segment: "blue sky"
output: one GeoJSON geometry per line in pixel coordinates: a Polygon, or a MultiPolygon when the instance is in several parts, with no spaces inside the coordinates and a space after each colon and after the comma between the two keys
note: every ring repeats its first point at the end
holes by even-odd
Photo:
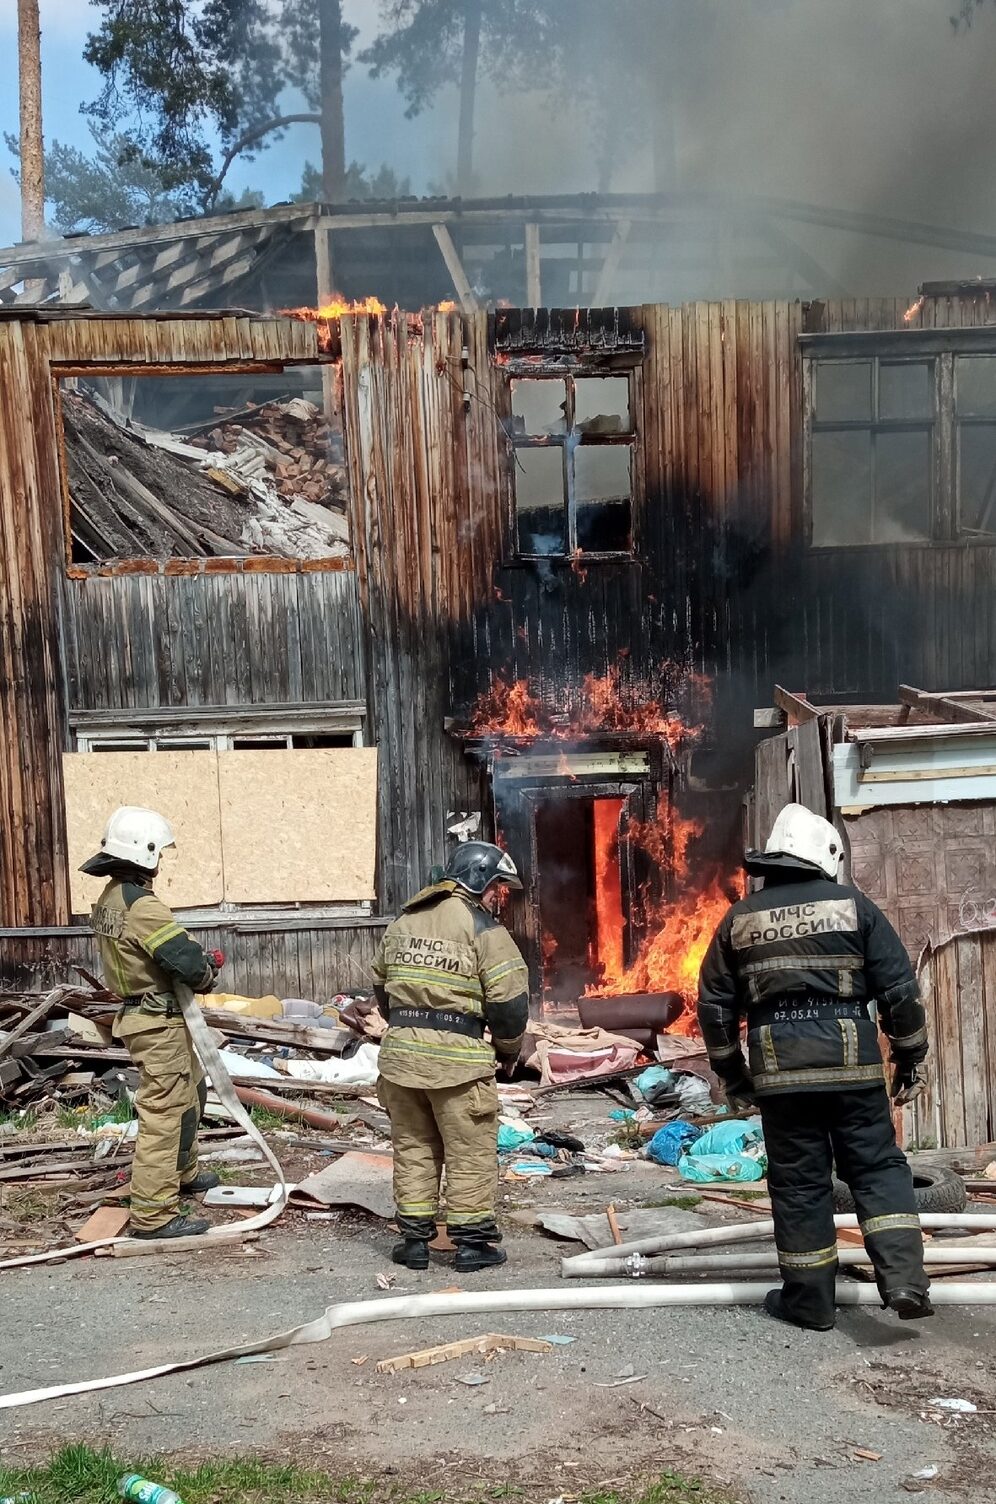
{"type": "MultiPolygon", "coordinates": [[[[414,124],[405,120],[403,103],[393,80],[372,81],[363,68],[352,66],[346,80],[347,150],[349,157],[375,169],[387,157],[400,176],[410,175],[415,191],[424,191],[429,181],[444,175],[448,145],[448,111],[444,107],[414,124]]],[[[85,37],[99,20],[99,14],[87,0],[40,0],[42,26],[43,120],[46,139],[89,145],[87,124],[78,107],[99,92],[101,76],[81,60],[85,37]]],[[[268,202],[280,201],[298,188],[304,160],[319,161],[318,128],[299,125],[254,161],[233,163],[228,185],[237,193],[245,187],[259,188],[268,202]]],[[[16,52],[17,23],[15,0],[6,0],[0,10],[0,129],[16,134],[18,127],[16,52]]],[[[11,156],[0,142],[0,245],[12,243],[20,237],[20,215],[17,188],[10,174],[11,156]]],[[[360,46],[372,32],[377,12],[375,0],[347,0],[348,19],[361,30],[360,46]]]]}

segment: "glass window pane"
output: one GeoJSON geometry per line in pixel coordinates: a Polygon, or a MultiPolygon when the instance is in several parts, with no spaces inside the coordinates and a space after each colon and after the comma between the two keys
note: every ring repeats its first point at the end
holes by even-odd
{"type": "Polygon", "coordinates": [[[631,446],[580,445],[574,452],[574,491],[577,547],[584,552],[625,552],[631,548],[631,446]]]}
{"type": "Polygon", "coordinates": [[[514,453],[515,467],[514,479],[516,508],[517,548],[520,554],[545,555],[566,553],[566,512],[563,461],[565,452],[559,445],[545,448],[517,448],[514,453]]]}
{"type": "Polygon", "coordinates": [[[566,430],[566,383],[560,380],[513,379],[511,383],[511,399],[513,419],[513,433],[532,436],[563,434],[566,430]]]}
{"type": "Polygon", "coordinates": [[[879,420],[884,421],[905,421],[929,419],[933,417],[933,362],[879,363],[879,420]]]}
{"type": "Polygon", "coordinates": [[[631,445],[580,445],[574,451],[574,495],[577,503],[609,499],[629,498],[631,491],[631,445]]]}
{"type": "Polygon", "coordinates": [[[811,447],[813,544],[823,546],[869,543],[871,536],[871,435],[867,430],[841,432],[817,432],[813,434],[811,447]]]}
{"type": "Polygon", "coordinates": [[[996,356],[962,356],[955,359],[955,377],[956,409],[959,416],[996,416],[996,356]]]}
{"type": "Polygon", "coordinates": [[[875,467],[876,489],[872,538],[874,542],[906,542],[927,540],[930,535],[930,435],[928,430],[897,432],[878,431],[875,440],[875,467]]]}
{"type": "Polygon", "coordinates": [[[575,428],[587,435],[628,433],[631,429],[629,398],[629,383],[626,377],[580,378],[575,380],[575,428]]]}
{"type": "Polygon", "coordinates": [[[962,532],[992,535],[996,532],[996,425],[961,425],[958,436],[958,488],[959,528],[962,532]]]}
{"type": "Polygon", "coordinates": [[[816,368],[816,417],[818,422],[853,421],[871,420],[871,361],[842,362],[818,361],[816,368]]]}

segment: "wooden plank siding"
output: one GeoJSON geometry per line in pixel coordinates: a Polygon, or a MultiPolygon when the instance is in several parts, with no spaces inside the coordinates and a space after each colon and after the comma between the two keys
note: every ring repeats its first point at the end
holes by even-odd
{"type": "Polygon", "coordinates": [[[932,1048],[924,1067],[928,1088],[914,1110],[914,1139],[922,1147],[941,1145],[948,1148],[986,1144],[996,1138],[996,929],[960,934],[930,953],[921,971],[932,1048]]]}

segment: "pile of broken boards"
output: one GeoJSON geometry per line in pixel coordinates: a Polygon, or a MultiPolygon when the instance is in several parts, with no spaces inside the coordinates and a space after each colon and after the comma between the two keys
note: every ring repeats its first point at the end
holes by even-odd
{"type": "Polygon", "coordinates": [[[74,558],[101,561],[118,557],[183,558],[252,554],[303,559],[348,557],[349,529],[345,513],[347,484],[340,436],[332,431],[314,404],[299,397],[248,408],[173,435],[125,417],[95,391],[64,391],[62,404],[74,558]]]}
{"type": "MultiPolygon", "coordinates": [[[[127,1196],[137,1125],[132,1104],[138,1075],[110,1032],[118,999],[94,987],[59,986],[46,994],[0,996],[0,1247],[7,1258],[118,1232],[127,1212],[117,1213],[117,1226],[94,1229],[87,1221],[102,1202],[117,1208],[127,1196]]],[[[286,1017],[278,1000],[252,1000],[257,1007],[271,1001],[270,1017],[242,1016],[236,1009],[239,1000],[203,999],[205,1013],[245,1107],[265,1110],[270,1131],[282,1144],[277,1154],[290,1160],[299,1182],[291,1202],[318,1214],[329,1206],[361,1206],[383,1218],[391,1215],[389,1124],[372,1093],[376,1070],[376,1046],[340,1024],[336,1007],[291,1000],[286,1017]],[[296,1080],[289,1071],[320,1073],[329,1065],[357,1078],[344,1084],[296,1080]],[[286,1119],[282,1130],[270,1120],[286,1119]]],[[[272,1171],[212,1091],[200,1134],[202,1160],[261,1171],[268,1186],[247,1201],[218,1198],[217,1207],[264,1204],[272,1189],[272,1171]]]]}

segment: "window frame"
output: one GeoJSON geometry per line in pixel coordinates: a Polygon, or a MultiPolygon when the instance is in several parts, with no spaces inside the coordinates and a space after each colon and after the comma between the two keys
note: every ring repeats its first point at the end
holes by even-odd
{"type": "Polygon", "coordinates": [[[996,358],[996,325],[958,329],[893,331],[804,335],[798,339],[802,353],[803,439],[803,531],[806,548],[816,552],[858,549],[923,549],[946,545],[964,547],[996,547],[996,524],[988,535],[962,529],[960,513],[959,433],[962,426],[996,426],[996,418],[959,416],[956,409],[955,363],[959,357],[984,356],[996,358]],[[926,420],[910,420],[820,423],[816,418],[815,405],[819,363],[829,361],[845,363],[871,359],[878,364],[934,362],[934,414],[929,426],[932,437],[929,536],[921,540],[822,543],[814,541],[814,489],[813,434],[836,429],[862,429],[872,431],[919,431],[928,426],[926,420]]]}
{"type": "Polygon", "coordinates": [[[533,567],[542,563],[555,568],[603,562],[634,562],[638,556],[639,528],[645,485],[641,428],[642,400],[642,357],[638,355],[599,360],[528,355],[505,360],[499,366],[506,379],[502,386],[502,417],[506,438],[506,464],[503,468],[506,487],[506,543],[503,566],[533,567]],[[581,550],[577,545],[577,508],[573,464],[567,464],[571,447],[622,447],[630,452],[629,547],[619,550],[581,550]],[[516,460],[518,449],[556,449],[562,456],[566,542],[565,552],[528,554],[519,549],[516,460]],[[628,387],[630,427],[624,434],[581,435],[572,441],[575,406],[575,381],[587,379],[626,379],[628,387]],[[512,382],[527,380],[560,381],[566,386],[565,433],[540,437],[515,433],[512,406],[512,382]]]}

